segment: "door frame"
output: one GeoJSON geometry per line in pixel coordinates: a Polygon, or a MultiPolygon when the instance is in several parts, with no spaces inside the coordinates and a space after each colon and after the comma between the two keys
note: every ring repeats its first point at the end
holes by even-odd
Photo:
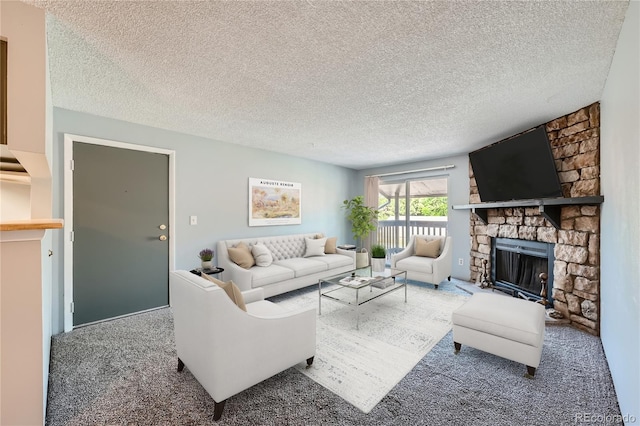
{"type": "Polygon", "coordinates": [[[175,255],[175,231],[175,151],[150,146],[134,144],[104,139],[65,133],[64,138],[64,153],[63,157],[64,171],[64,218],[65,222],[64,233],[64,284],[63,299],[64,321],[64,331],[69,333],[73,328],[73,245],[72,240],[73,220],[73,143],[77,142],[161,154],[168,155],[169,180],[168,184],[169,232],[169,258],[167,274],[174,269],[175,255]]]}

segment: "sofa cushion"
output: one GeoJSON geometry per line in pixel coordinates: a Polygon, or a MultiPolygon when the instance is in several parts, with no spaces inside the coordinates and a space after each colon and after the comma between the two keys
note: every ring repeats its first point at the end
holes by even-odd
{"type": "Polygon", "coordinates": [[[353,260],[349,257],[344,255],[338,254],[326,254],[328,255],[315,257],[312,259],[326,263],[329,269],[333,269],[346,266],[353,265],[353,260]]]}
{"type": "Polygon", "coordinates": [[[421,238],[416,237],[415,242],[415,254],[418,256],[436,258],[440,255],[440,240],[435,240],[427,241],[421,238]]]}
{"type": "Polygon", "coordinates": [[[326,271],[328,267],[327,263],[321,261],[321,256],[314,259],[310,258],[296,258],[286,259],[274,262],[274,264],[290,269],[294,272],[295,277],[299,277],[319,272],[326,271]]]}
{"type": "Polygon", "coordinates": [[[409,271],[414,271],[424,273],[433,273],[433,263],[434,259],[429,257],[414,256],[410,256],[396,262],[395,268],[402,270],[409,271]]]}
{"type": "Polygon", "coordinates": [[[320,256],[325,256],[324,248],[326,243],[327,238],[319,238],[315,239],[305,238],[306,249],[303,257],[320,256]]]}
{"type": "Polygon", "coordinates": [[[251,287],[255,288],[295,278],[295,274],[293,270],[272,263],[270,266],[261,268],[252,268],[251,271],[252,274],[251,287]]]}
{"type": "Polygon", "coordinates": [[[337,242],[337,237],[331,237],[326,239],[326,241],[324,249],[324,253],[327,254],[336,254],[337,252],[336,248],[337,242]]]}
{"type": "Polygon", "coordinates": [[[257,243],[251,247],[251,252],[255,260],[257,266],[264,267],[271,265],[273,261],[273,257],[269,249],[263,244],[257,243]]]}
{"type": "Polygon", "coordinates": [[[246,312],[247,310],[244,301],[243,296],[241,292],[237,286],[233,281],[224,282],[213,277],[203,272],[200,276],[222,288],[231,300],[241,309],[246,312]]]}
{"type": "Polygon", "coordinates": [[[229,257],[233,262],[246,269],[250,269],[255,263],[255,259],[254,259],[250,249],[247,245],[240,241],[236,246],[228,248],[229,257]]]}

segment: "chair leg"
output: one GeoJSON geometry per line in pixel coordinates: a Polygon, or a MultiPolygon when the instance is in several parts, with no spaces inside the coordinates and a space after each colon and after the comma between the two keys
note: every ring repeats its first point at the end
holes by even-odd
{"type": "Polygon", "coordinates": [[[313,362],[314,358],[313,356],[311,357],[306,360],[307,364],[307,369],[311,367],[311,366],[313,362]]]}
{"type": "Polygon", "coordinates": [[[214,400],[215,405],[214,406],[214,415],[213,420],[216,421],[220,419],[222,415],[226,401],[226,400],[220,401],[222,402],[217,402],[214,400]]]}
{"type": "Polygon", "coordinates": [[[455,349],[454,353],[457,354],[458,354],[461,348],[461,344],[457,342],[454,342],[454,349],[455,349]]]}
{"type": "Polygon", "coordinates": [[[178,358],[178,362],[177,371],[179,372],[183,371],[185,365],[180,358],[178,358]]]}
{"type": "Polygon", "coordinates": [[[451,281],[451,276],[448,276],[447,280],[448,278],[448,281],[451,281]]]}
{"type": "Polygon", "coordinates": [[[536,367],[526,366],[527,370],[527,372],[525,375],[525,377],[532,379],[533,379],[536,371],[536,367]]]}

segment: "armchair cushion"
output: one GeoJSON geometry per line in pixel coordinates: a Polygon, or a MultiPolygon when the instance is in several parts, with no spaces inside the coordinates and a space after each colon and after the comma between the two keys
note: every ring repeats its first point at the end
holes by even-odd
{"type": "Polygon", "coordinates": [[[229,256],[233,262],[237,264],[243,268],[248,269],[255,265],[255,260],[253,256],[249,247],[245,243],[240,242],[234,247],[228,248],[228,252],[229,256]]]}
{"type": "Polygon", "coordinates": [[[201,276],[216,285],[223,289],[232,301],[241,309],[246,312],[247,310],[242,293],[233,281],[224,282],[213,277],[205,273],[204,272],[201,276]]]}
{"type": "Polygon", "coordinates": [[[398,262],[397,267],[400,269],[410,271],[419,271],[423,273],[432,274],[433,272],[433,265],[434,259],[429,257],[419,256],[411,256],[398,262]]]}
{"type": "Polygon", "coordinates": [[[427,241],[421,238],[415,238],[415,254],[418,256],[436,258],[440,255],[440,240],[435,240],[427,241]]]}

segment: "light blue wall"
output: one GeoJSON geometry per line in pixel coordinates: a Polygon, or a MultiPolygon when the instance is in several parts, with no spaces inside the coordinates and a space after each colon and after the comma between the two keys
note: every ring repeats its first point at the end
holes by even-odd
{"type": "MultiPolygon", "coordinates": [[[[174,150],[176,154],[175,203],[175,268],[180,269],[191,269],[200,265],[196,255],[204,247],[214,248],[217,240],[241,237],[282,235],[300,233],[322,232],[330,236],[337,236],[339,243],[352,242],[349,225],[341,208],[342,201],[353,196],[359,187],[354,183],[356,174],[354,170],[252,148],[244,147],[174,132],[57,108],[53,109],[53,178],[54,204],[53,217],[63,217],[63,149],[65,133],[174,150]],[[302,225],[255,227],[248,227],[248,177],[265,178],[302,183],[302,225]],[[188,225],[191,214],[198,216],[198,225],[188,225]]],[[[55,234],[53,245],[59,255],[55,257],[52,302],[53,333],[63,331],[63,232],[55,234]]]]}
{"type": "Polygon", "coordinates": [[[362,182],[360,191],[363,191],[365,176],[392,173],[412,171],[451,165],[455,166],[447,170],[417,172],[404,175],[387,176],[387,179],[396,179],[406,178],[408,179],[448,176],[448,202],[449,206],[448,225],[447,234],[452,237],[453,261],[452,277],[468,281],[470,277],[469,263],[470,259],[470,210],[452,210],[451,205],[469,204],[469,167],[468,154],[445,158],[363,170],[358,172],[358,181],[362,182]],[[463,265],[458,265],[458,259],[463,259],[463,265]]]}
{"type": "Polygon", "coordinates": [[[631,1],[629,6],[616,49],[601,101],[601,187],[605,200],[602,206],[601,221],[601,338],[612,375],[622,415],[635,416],[635,422],[629,418],[628,424],[640,422],[640,265],[640,149],[640,127],[639,123],[640,111],[639,86],[640,66],[640,2],[631,1]]]}

